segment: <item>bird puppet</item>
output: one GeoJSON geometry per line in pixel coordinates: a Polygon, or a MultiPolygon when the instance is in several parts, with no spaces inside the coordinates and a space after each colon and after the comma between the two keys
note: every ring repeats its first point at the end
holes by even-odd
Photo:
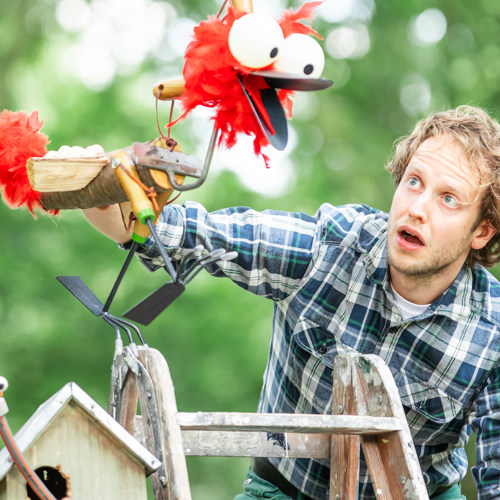
{"type": "MultiPolygon", "coordinates": [[[[183,73],[185,88],[179,99],[184,109],[181,119],[199,105],[214,108],[214,123],[221,133],[219,143],[229,148],[234,146],[240,133],[254,137],[254,150],[257,155],[262,154],[262,148],[270,143],[278,150],[284,149],[287,143],[287,116],[292,117],[292,97],[295,90],[319,90],[332,85],[331,81],[319,78],[323,70],[325,61],[321,46],[309,35],[320,36],[301,20],[312,21],[315,9],[323,2],[309,2],[297,10],[288,9],[278,21],[267,15],[239,10],[230,5],[224,17],[214,17],[200,23],[194,30],[194,35],[186,50],[183,73]]],[[[155,90],[161,100],[161,84],[155,90]]]]}
{"type": "MultiPolygon", "coordinates": [[[[332,85],[331,81],[320,78],[324,65],[324,55],[314,36],[320,37],[307,23],[311,22],[316,8],[323,2],[308,2],[297,10],[288,9],[278,21],[272,17],[236,8],[237,0],[233,0],[224,16],[212,17],[195,27],[192,39],[185,52],[182,91],[174,97],[181,103],[182,113],[169,127],[185,117],[199,105],[214,109],[214,126],[219,132],[219,144],[229,148],[234,146],[239,134],[251,135],[255,154],[262,156],[267,165],[268,159],[261,149],[270,144],[279,150],[284,149],[288,140],[287,118],[292,116],[292,98],[294,91],[320,90],[332,85]]],[[[29,158],[45,156],[48,139],[40,130],[43,124],[36,111],[30,113],[4,110],[0,115],[0,187],[5,202],[13,208],[26,206],[32,214],[39,208],[49,214],[57,213],[59,206],[46,208],[41,200],[41,194],[33,189],[27,176],[26,163],[29,158]]],[[[155,86],[153,91],[156,99],[171,100],[166,81],[155,86]]]]}

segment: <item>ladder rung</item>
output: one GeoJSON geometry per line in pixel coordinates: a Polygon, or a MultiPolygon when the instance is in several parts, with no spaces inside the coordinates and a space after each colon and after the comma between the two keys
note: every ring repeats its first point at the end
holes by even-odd
{"type": "Polygon", "coordinates": [[[327,433],[364,435],[400,431],[403,427],[399,418],[346,415],[315,415],[293,414],[266,414],[262,413],[200,412],[193,413],[179,412],[176,417],[182,430],[229,431],[233,430],[238,431],[289,432],[296,433],[316,433],[323,434],[327,433]]]}
{"type": "Polygon", "coordinates": [[[331,438],[329,434],[288,433],[278,434],[269,432],[209,431],[182,431],[184,450],[186,456],[237,457],[250,457],[254,456],[265,457],[309,458],[322,459],[330,459],[331,438]]]}

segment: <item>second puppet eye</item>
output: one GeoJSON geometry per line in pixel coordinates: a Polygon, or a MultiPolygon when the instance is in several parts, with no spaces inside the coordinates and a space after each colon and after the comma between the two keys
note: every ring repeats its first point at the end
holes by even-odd
{"type": "Polygon", "coordinates": [[[270,17],[265,15],[251,13],[243,16],[234,22],[229,34],[229,47],[232,54],[239,63],[253,69],[263,68],[274,62],[281,52],[281,47],[284,38],[282,30],[277,21],[270,17]]]}
{"type": "Polygon", "coordinates": [[[274,66],[276,70],[304,77],[319,78],[324,68],[325,60],[323,52],[320,46],[314,39],[307,35],[301,34],[292,34],[284,40],[281,52],[277,61],[274,66]]]}

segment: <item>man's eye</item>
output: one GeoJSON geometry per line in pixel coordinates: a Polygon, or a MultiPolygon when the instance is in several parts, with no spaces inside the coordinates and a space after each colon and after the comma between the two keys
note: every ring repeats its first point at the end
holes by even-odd
{"type": "Polygon", "coordinates": [[[408,182],[409,186],[413,188],[417,188],[420,186],[420,182],[417,178],[413,177],[411,177],[408,182]]]}
{"type": "Polygon", "coordinates": [[[453,196],[449,195],[445,195],[443,198],[443,202],[446,203],[444,204],[450,207],[456,207],[457,205],[457,201],[453,196]]]}

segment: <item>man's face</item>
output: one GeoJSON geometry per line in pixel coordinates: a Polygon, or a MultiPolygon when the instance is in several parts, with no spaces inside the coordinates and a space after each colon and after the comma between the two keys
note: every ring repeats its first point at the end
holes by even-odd
{"type": "Polygon", "coordinates": [[[426,280],[437,275],[452,283],[466,259],[471,248],[482,248],[495,232],[485,221],[478,221],[481,199],[480,180],[477,174],[469,164],[462,148],[447,136],[441,136],[428,139],[421,144],[409,163],[394,196],[389,219],[388,238],[388,260],[392,275],[399,273],[399,277],[426,280]]]}

